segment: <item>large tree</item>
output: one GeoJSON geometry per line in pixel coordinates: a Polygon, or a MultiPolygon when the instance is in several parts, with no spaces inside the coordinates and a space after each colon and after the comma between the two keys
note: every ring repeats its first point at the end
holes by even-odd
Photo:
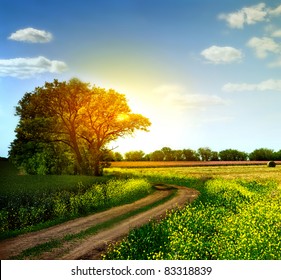
{"type": "Polygon", "coordinates": [[[214,156],[213,151],[208,147],[201,147],[203,148],[199,148],[198,151],[199,156],[202,161],[208,161],[212,160],[212,159],[214,156]]]}
{"type": "Polygon", "coordinates": [[[143,157],[145,157],[145,153],[141,150],[137,151],[130,151],[125,153],[125,160],[130,161],[142,161],[146,158],[143,157]]]}
{"type": "Polygon", "coordinates": [[[248,157],[247,153],[239,151],[235,149],[227,149],[219,152],[219,156],[220,160],[225,161],[246,161],[248,157]]]}
{"type": "Polygon", "coordinates": [[[107,90],[84,83],[77,79],[72,79],[68,82],[59,82],[57,79],[50,83],[46,82],[44,86],[35,88],[33,92],[25,94],[16,108],[16,114],[21,118],[16,129],[16,140],[12,143],[10,154],[15,156],[20,148],[21,143],[57,143],[64,144],[73,154],[77,171],[81,174],[88,174],[101,175],[102,171],[101,162],[104,152],[107,148],[108,144],[118,138],[133,134],[136,129],[147,131],[151,123],[149,119],[139,114],[132,113],[128,105],[125,95],[119,93],[111,89],[107,90]]]}
{"type": "Polygon", "coordinates": [[[249,159],[255,161],[262,161],[273,160],[275,159],[275,155],[274,150],[266,148],[259,148],[261,149],[256,149],[252,152],[249,155],[249,159]]]}
{"type": "Polygon", "coordinates": [[[165,156],[163,151],[161,150],[157,150],[155,151],[151,153],[150,153],[149,157],[150,155],[150,161],[162,161],[164,160],[164,156],[165,156]]]}
{"type": "Polygon", "coordinates": [[[183,149],[182,152],[183,156],[183,160],[190,161],[198,161],[200,160],[199,156],[197,152],[191,149],[183,149]]]}

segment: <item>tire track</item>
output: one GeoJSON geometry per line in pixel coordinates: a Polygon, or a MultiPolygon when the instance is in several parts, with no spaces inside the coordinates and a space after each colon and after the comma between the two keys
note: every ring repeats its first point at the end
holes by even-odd
{"type": "Polygon", "coordinates": [[[138,227],[146,223],[151,219],[159,218],[165,215],[167,210],[177,207],[180,207],[187,203],[192,202],[199,194],[198,190],[174,185],[163,185],[156,187],[158,189],[152,194],[133,203],[115,207],[108,210],[84,217],[73,220],[42,230],[18,236],[18,237],[8,239],[0,242],[0,259],[8,259],[19,254],[23,251],[29,248],[54,240],[61,239],[67,235],[71,234],[75,234],[94,226],[100,224],[158,201],[170,195],[173,188],[177,188],[178,190],[175,196],[166,202],[149,210],[126,219],[111,228],[103,230],[83,240],[66,242],[60,248],[56,248],[50,252],[46,252],[35,259],[66,259],[70,260],[77,259],[100,259],[101,255],[106,249],[108,243],[116,242],[128,234],[131,229],[138,227]]]}
{"type": "Polygon", "coordinates": [[[19,255],[23,251],[27,249],[53,240],[62,238],[69,234],[75,234],[101,223],[126,213],[142,207],[149,204],[162,199],[170,194],[169,190],[164,191],[156,190],[154,193],[132,203],[119,206],[98,213],[68,221],[67,222],[38,231],[25,234],[12,238],[7,239],[0,242],[0,259],[7,259],[14,256],[19,255]]]}
{"type": "Polygon", "coordinates": [[[167,211],[177,207],[181,207],[188,203],[192,202],[200,194],[197,190],[189,188],[178,186],[172,185],[168,185],[178,189],[177,195],[170,200],[158,206],[147,211],[134,216],[127,219],[122,222],[118,225],[111,228],[98,233],[90,237],[85,240],[78,246],[77,246],[61,258],[65,260],[82,259],[100,259],[102,254],[106,249],[108,243],[112,243],[117,241],[127,235],[132,228],[140,227],[142,225],[149,222],[149,220],[159,218],[164,216],[167,211]]]}

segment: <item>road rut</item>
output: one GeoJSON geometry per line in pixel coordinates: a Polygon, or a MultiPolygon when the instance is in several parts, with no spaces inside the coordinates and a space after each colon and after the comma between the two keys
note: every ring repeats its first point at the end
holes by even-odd
{"type": "Polygon", "coordinates": [[[149,210],[133,216],[126,219],[111,228],[103,230],[89,237],[76,241],[65,242],[58,248],[54,248],[51,252],[46,252],[35,258],[38,259],[66,259],[70,260],[79,259],[100,259],[102,254],[106,249],[108,243],[116,242],[129,233],[130,229],[138,227],[148,222],[152,219],[158,218],[165,215],[167,210],[177,207],[181,207],[187,203],[192,202],[200,194],[197,190],[180,186],[172,185],[164,185],[164,187],[159,186],[157,191],[150,195],[133,203],[128,204],[112,208],[108,210],[85,217],[80,218],[46,229],[18,236],[18,237],[8,239],[0,242],[0,259],[8,259],[19,254],[23,251],[34,246],[48,242],[52,240],[61,239],[65,236],[71,234],[75,234],[94,226],[158,201],[170,195],[172,187],[178,189],[176,194],[172,199],[149,210]]]}

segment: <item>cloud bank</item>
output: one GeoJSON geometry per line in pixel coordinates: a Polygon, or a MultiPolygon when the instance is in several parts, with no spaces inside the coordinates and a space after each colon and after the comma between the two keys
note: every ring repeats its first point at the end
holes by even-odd
{"type": "Polygon", "coordinates": [[[236,84],[238,83],[228,83],[223,86],[222,90],[226,92],[233,92],[252,91],[281,91],[281,80],[279,80],[269,79],[256,84],[244,83],[236,84]]]}
{"type": "Polygon", "coordinates": [[[221,105],[227,105],[227,102],[218,96],[214,95],[201,94],[189,93],[183,86],[175,85],[168,84],[164,85],[158,87],[153,90],[153,93],[158,95],[159,98],[163,101],[169,106],[176,107],[180,110],[180,109],[193,108],[204,108],[212,106],[221,105]]]}
{"type": "Polygon", "coordinates": [[[216,46],[214,45],[202,51],[201,54],[206,60],[212,63],[217,64],[227,64],[236,62],[240,62],[242,60],[243,56],[241,51],[232,47],[227,46],[223,47],[216,46]]]}
{"type": "Polygon", "coordinates": [[[281,38],[281,29],[276,29],[278,30],[274,30],[271,35],[272,37],[279,38],[277,37],[281,38]]]}
{"type": "Polygon", "coordinates": [[[225,20],[231,28],[243,29],[245,25],[251,25],[255,24],[259,22],[268,21],[272,18],[270,17],[275,17],[281,15],[281,5],[274,9],[267,7],[265,3],[261,3],[249,7],[245,7],[240,10],[236,12],[230,13],[224,13],[220,14],[218,18],[222,20],[225,20]]]}
{"type": "Polygon", "coordinates": [[[44,30],[40,30],[32,28],[27,28],[18,30],[14,33],[12,33],[8,39],[18,41],[32,43],[46,43],[50,42],[53,38],[52,34],[51,33],[44,30]]]}
{"type": "Polygon", "coordinates": [[[64,62],[55,60],[50,60],[42,56],[32,58],[22,58],[4,59],[0,60],[0,77],[7,77],[7,76],[19,78],[29,78],[34,76],[38,74],[47,73],[60,73],[66,70],[68,66],[64,62]]]}

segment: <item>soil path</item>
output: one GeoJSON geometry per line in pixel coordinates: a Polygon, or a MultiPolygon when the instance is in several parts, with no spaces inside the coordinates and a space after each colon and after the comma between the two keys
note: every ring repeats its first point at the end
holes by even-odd
{"type": "Polygon", "coordinates": [[[53,249],[51,252],[44,253],[35,259],[99,259],[101,255],[105,250],[108,243],[114,242],[124,237],[133,228],[138,227],[152,219],[165,215],[166,211],[173,208],[182,206],[186,203],[194,200],[200,193],[196,190],[184,187],[166,184],[164,188],[160,187],[152,194],[133,203],[115,207],[105,211],[85,217],[79,218],[50,228],[35,232],[26,234],[13,238],[5,240],[0,242],[0,259],[7,259],[18,254],[27,249],[49,241],[62,238],[67,235],[78,233],[91,227],[107,221],[160,200],[168,196],[171,192],[171,188],[177,188],[178,190],[175,196],[168,201],[145,212],[138,214],[124,220],[117,225],[109,229],[102,230],[96,234],[82,240],[66,242],[61,247],[53,249]]]}

